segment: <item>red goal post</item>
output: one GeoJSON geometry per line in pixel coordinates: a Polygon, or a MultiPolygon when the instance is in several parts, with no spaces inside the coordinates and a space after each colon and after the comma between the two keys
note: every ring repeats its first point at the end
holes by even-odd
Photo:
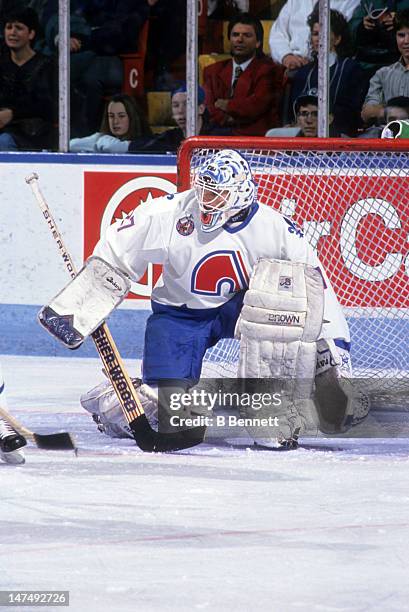
{"type": "MultiPolygon", "coordinates": [[[[272,138],[208,137],[192,137],[183,142],[178,154],[178,191],[190,188],[191,174],[214,151],[226,148],[238,149],[249,162],[258,186],[258,201],[273,207],[300,225],[317,253],[327,272],[347,316],[351,331],[353,371],[357,376],[385,381],[386,387],[397,381],[409,388],[409,140],[272,138]]],[[[232,363],[237,355],[229,340],[217,351],[212,351],[210,359],[232,363]]]]}

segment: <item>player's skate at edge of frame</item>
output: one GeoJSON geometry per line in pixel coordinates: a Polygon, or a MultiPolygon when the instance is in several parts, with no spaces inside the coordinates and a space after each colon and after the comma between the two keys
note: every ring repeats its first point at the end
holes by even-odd
{"type": "MultiPolygon", "coordinates": [[[[370,406],[365,395],[355,391],[348,380],[351,376],[350,337],[346,320],[329,281],[314,251],[296,225],[271,207],[257,202],[257,189],[248,162],[235,150],[222,150],[210,157],[193,172],[193,188],[181,193],[166,195],[139,206],[124,219],[111,225],[95,247],[94,253],[136,281],[141,277],[148,263],[163,264],[163,272],[152,292],[152,312],[146,324],[143,360],[143,386],[138,392],[149,406],[147,415],[150,420],[157,406],[154,387],[163,379],[181,379],[187,389],[199,380],[205,351],[222,338],[238,337],[240,341],[239,376],[243,378],[270,378],[294,380],[285,408],[275,414],[281,426],[273,432],[248,427],[248,431],[257,444],[268,447],[296,447],[298,437],[307,430],[331,434],[343,432],[367,415],[370,406]]],[[[83,396],[80,402],[109,435],[130,437],[122,411],[107,381],[83,396]]]]}
{"type": "MultiPolygon", "coordinates": [[[[24,453],[22,449],[26,444],[25,438],[20,434],[6,421],[0,417],[0,459],[9,464],[23,464],[25,461],[24,453]]],[[[5,385],[0,363],[0,404],[5,406],[5,385]]]]}

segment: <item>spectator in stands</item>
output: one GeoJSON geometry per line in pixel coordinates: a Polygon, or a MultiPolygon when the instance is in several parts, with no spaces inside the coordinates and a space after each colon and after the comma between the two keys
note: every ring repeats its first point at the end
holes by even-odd
{"type": "Polygon", "coordinates": [[[296,125],[299,129],[297,136],[313,138],[318,136],[318,99],[316,96],[309,94],[299,96],[294,104],[294,108],[296,120],[296,125]]]}
{"type": "MultiPolygon", "coordinates": [[[[145,143],[140,142],[140,140],[133,140],[129,146],[129,152],[176,152],[181,143],[186,137],[187,98],[187,92],[186,83],[183,83],[180,87],[173,92],[171,100],[172,116],[177,126],[159,134],[145,143]]],[[[201,135],[208,133],[207,115],[205,104],[205,93],[202,87],[198,86],[198,133],[201,135]]]]}
{"type": "MultiPolygon", "coordinates": [[[[313,11],[316,0],[288,0],[282,8],[270,31],[269,42],[272,59],[277,62],[282,63],[288,71],[294,70],[308,63],[311,59],[309,49],[309,28],[307,22],[308,17],[313,11]]],[[[348,21],[351,17],[354,10],[359,2],[359,0],[331,0],[331,9],[340,11],[348,21]]]]}
{"type": "Polygon", "coordinates": [[[149,15],[150,7],[162,0],[76,0],[77,7],[76,13],[84,17],[91,28],[90,47],[99,56],[107,57],[135,51],[137,46],[138,36],[143,24],[149,15]]]}
{"type": "MultiPolygon", "coordinates": [[[[329,56],[330,74],[329,100],[334,118],[332,126],[334,133],[343,134],[350,136],[355,136],[361,124],[360,116],[363,99],[363,93],[360,86],[363,80],[363,72],[358,62],[351,58],[352,52],[347,21],[339,11],[330,10],[330,52],[329,56]]],[[[314,90],[318,93],[318,51],[320,27],[318,5],[307,19],[311,34],[311,44],[313,61],[300,68],[295,72],[292,83],[290,103],[292,109],[295,100],[303,93],[314,90]]]]}
{"type": "Polygon", "coordinates": [[[367,82],[378,69],[396,62],[399,58],[399,51],[397,47],[393,22],[393,18],[396,12],[409,8],[409,0],[370,0],[362,0],[355,10],[349,24],[356,52],[356,57],[365,71],[367,82]]]}
{"type": "Polygon", "coordinates": [[[42,50],[37,48],[39,42],[43,20],[43,13],[48,0],[0,0],[0,23],[4,23],[6,17],[11,11],[16,12],[28,8],[32,8],[36,12],[40,26],[40,32],[37,32],[34,46],[35,50],[42,50]]]}
{"type": "Polygon", "coordinates": [[[0,58],[0,150],[42,150],[53,146],[54,129],[53,125],[56,114],[56,92],[53,87],[55,81],[53,64],[50,59],[35,51],[32,46],[39,28],[38,17],[31,7],[10,12],[7,16],[4,31],[5,49],[0,58]]]}
{"type": "Polygon", "coordinates": [[[366,125],[381,124],[384,120],[385,106],[387,100],[400,96],[409,97],[409,8],[395,14],[394,19],[394,29],[396,37],[397,46],[401,56],[399,60],[390,66],[383,67],[376,71],[370,82],[368,91],[362,111],[362,118],[366,125]]]}
{"type": "Polygon", "coordinates": [[[401,96],[388,100],[385,107],[384,119],[379,126],[371,126],[359,135],[360,138],[380,138],[383,130],[386,125],[393,121],[404,120],[409,119],[409,97],[401,96]]]}
{"type": "MultiPolygon", "coordinates": [[[[95,52],[91,50],[90,45],[91,28],[85,19],[76,12],[78,8],[77,0],[71,0],[70,5],[71,9],[70,15],[70,123],[72,137],[79,137],[88,134],[90,130],[85,113],[85,94],[82,84],[82,78],[93,62],[96,57],[95,52]]],[[[46,4],[42,12],[43,18],[41,22],[44,32],[44,37],[40,49],[46,55],[58,58],[58,0],[45,0],[46,4]]]]}
{"type": "MultiPolygon", "coordinates": [[[[152,18],[150,22],[149,45],[149,60],[153,65],[155,80],[155,89],[165,91],[172,90],[181,84],[174,75],[172,66],[179,58],[185,54],[186,48],[186,20],[187,16],[186,7],[186,0],[147,0],[151,6],[150,15],[152,18]]],[[[183,63],[183,79],[185,78],[184,61],[183,63]]]]}
{"type": "Polygon", "coordinates": [[[75,138],[70,141],[70,151],[79,152],[120,153],[124,153],[128,151],[129,142],[134,139],[142,140],[148,138],[151,134],[149,127],[143,113],[137,104],[134,98],[124,94],[117,94],[110,99],[106,104],[103,119],[99,131],[87,137],[81,138],[75,138]]]}
{"type": "Polygon", "coordinates": [[[409,97],[402,96],[400,97],[392,98],[387,102],[385,110],[385,124],[397,120],[404,120],[409,119],[409,97]]]}
{"type": "MultiPolygon", "coordinates": [[[[318,98],[314,89],[313,92],[308,92],[299,96],[294,103],[294,108],[295,122],[285,127],[271,129],[266,132],[265,136],[272,137],[303,137],[314,138],[318,136],[318,98]]],[[[329,136],[333,137],[337,136],[332,127],[333,115],[329,114],[330,131],[329,136]]]]}
{"type": "MultiPolygon", "coordinates": [[[[97,131],[103,117],[104,96],[118,93],[122,90],[123,76],[123,67],[119,55],[136,50],[140,29],[149,15],[151,5],[156,0],[71,0],[71,34],[70,47],[73,66],[73,84],[82,97],[85,126],[80,126],[81,132],[97,131]]],[[[58,33],[58,0],[48,0],[44,15],[47,40],[52,51],[56,52],[56,37],[58,33]]]]}
{"type": "Polygon", "coordinates": [[[204,87],[206,94],[206,106],[209,112],[212,133],[222,135],[263,135],[268,128],[278,124],[278,108],[282,90],[283,71],[281,67],[265,56],[262,51],[263,37],[263,29],[261,21],[246,12],[233,18],[228,24],[228,34],[232,59],[223,60],[206,67],[203,72],[204,87]]]}

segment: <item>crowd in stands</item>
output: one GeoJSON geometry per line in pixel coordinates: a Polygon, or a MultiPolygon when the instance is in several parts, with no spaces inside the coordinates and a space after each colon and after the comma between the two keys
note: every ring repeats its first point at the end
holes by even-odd
{"type": "Polygon", "coordinates": [[[268,128],[278,124],[279,119],[278,112],[283,79],[283,68],[262,53],[263,29],[259,20],[246,13],[232,18],[228,26],[231,59],[219,61],[205,68],[203,78],[206,95],[206,105],[210,115],[212,134],[225,135],[257,136],[264,135],[268,128]]]}
{"type": "MultiPolygon", "coordinates": [[[[171,97],[171,107],[172,117],[177,127],[173,128],[171,127],[149,139],[139,140],[134,140],[129,143],[128,151],[136,153],[143,152],[165,153],[171,151],[176,151],[182,142],[186,137],[187,111],[187,88],[186,83],[184,83],[172,92],[171,97]]],[[[209,132],[208,124],[209,120],[205,105],[205,92],[199,85],[197,95],[198,104],[197,113],[197,127],[199,135],[207,135],[209,132]]]]}
{"type": "MultiPolygon", "coordinates": [[[[187,91],[185,78],[186,0],[70,0],[70,83],[71,133],[70,150],[74,152],[149,153],[175,152],[186,136],[187,91]],[[125,92],[123,57],[137,52],[140,36],[148,23],[149,29],[145,66],[149,77],[146,90],[161,92],[168,96],[171,112],[170,124],[159,128],[148,124],[147,96],[138,98],[125,92]]],[[[264,30],[262,20],[270,16],[252,11],[252,0],[207,0],[207,27],[213,31],[218,20],[227,21],[228,54],[219,59],[213,55],[203,70],[198,91],[198,132],[205,135],[276,136],[316,137],[318,120],[318,56],[320,29],[318,3],[314,0],[275,0],[278,10],[275,18],[267,21],[269,32],[264,30]]],[[[331,0],[329,27],[329,120],[331,137],[377,138],[388,121],[409,118],[409,0],[331,0]]],[[[0,0],[1,41],[0,58],[0,151],[58,150],[58,0],[0,0]]]]}
{"type": "MultiPolygon", "coordinates": [[[[363,81],[363,72],[358,62],[352,58],[348,24],[344,16],[338,11],[330,9],[330,38],[329,47],[330,85],[329,89],[330,103],[329,111],[333,119],[331,123],[332,136],[343,134],[350,136],[354,136],[360,124],[360,117],[363,95],[363,91],[361,85],[363,81]]],[[[319,25],[319,11],[315,8],[307,20],[310,30],[310,43],[312,60],[295,71],[292,84],[290,101],[292,107],[299,96],[307,91],[318,95],[318,50],[320,26],[319,25]]]]}

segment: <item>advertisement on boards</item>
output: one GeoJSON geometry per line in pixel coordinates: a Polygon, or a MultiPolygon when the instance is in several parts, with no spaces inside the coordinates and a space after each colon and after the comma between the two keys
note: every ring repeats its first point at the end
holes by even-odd
{"type": "MultiPolygon", "coordinates": [[[[176,173],[154,174],[122,172],[102,172],[85,170],[84,175],[84,260],[91,254],[100,236],[112,222],[126,218],[127,214],[142,203],[147,202],[153,199],[176,191],[176,173]]],[[[132,283],[132,290],[128,299],[149,299],[153,287],[161,273],[161,266],[156,264],[150,264],[141,279],[136,283],[132,283]]]]}

